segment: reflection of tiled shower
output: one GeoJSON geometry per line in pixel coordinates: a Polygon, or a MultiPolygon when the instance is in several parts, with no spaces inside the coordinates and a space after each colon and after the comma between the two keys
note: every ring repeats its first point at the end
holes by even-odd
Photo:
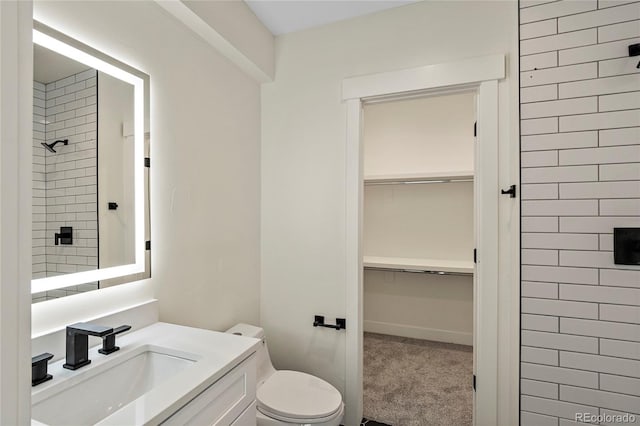
{"type": "MultiPolygon", "coordinates": [[[[33,202],[33,279],[62,274],[96,269],[98,265],[97,180],[97,76],[95,70],[88,70],[45,85],[34,81],[33,202]],[[55,245],[54,236],[62,226],[73,226],[73,245],[55,245]],[[51,143],[63,139],[68,139],[68,146],[60,144],[55,147],[56,153],[46,151],[41,142],[51,143]]],[[[85,284],[34,296],[34,302],[98,288],[96,284],[85,284]]]]}
{"type": "Polygon", "coordinates": [[[46,250],[45,246],[46,228],[46,213],[45,150],[41,144],[45,141],[46,89],[45,85],[38,82],[34,82],[33,117],[33,187],[32,200],[33,204],[32,217],[32,278],[42,278],[46,276],[46,250]]]}

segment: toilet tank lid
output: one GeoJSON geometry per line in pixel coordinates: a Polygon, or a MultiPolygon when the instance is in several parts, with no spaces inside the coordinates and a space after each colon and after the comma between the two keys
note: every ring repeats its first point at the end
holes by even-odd
{"type": "Polygon", "coordinates": [[[257,338],[261,339],[264,338],[264,330],[259,327],[243,323],[239,323],[226,331],[226,333],[235,334],[239,334],[244,336],[257,338]]]}

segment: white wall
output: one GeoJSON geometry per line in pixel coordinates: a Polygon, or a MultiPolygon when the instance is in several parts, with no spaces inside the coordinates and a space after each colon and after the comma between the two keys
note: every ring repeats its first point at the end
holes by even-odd
{"type": "Polygon", "coordinates": [[[363,215],[364,213],[363,248],[365,256],[381,256],[471,261],[473,257],[474,241],[474,205],[473,182],[452,182],[446,183],[383,185],[365,185],[363,215]]]}
{"type": "MultiPolygon", "coordinates": [[[[473,211],[473,182],[461,183],[365,186],[363,245],[364,255],[389,257],[422,258],[471,261],[474,246],[473,211]]],[[[439,276],[424,274],[393,272],[364,271],[364,330],[403,336],[472,345],[473,319],[473,276],[439,276]]]]}
{"type": "Polygon", "coordinates": [[[476,103],[474,92],[460,93],[416,98],[397,101],[368,104],[364,104],[364,176],[369,176],[460,171],[474,171],[474,138],[473,129],[476,103]]]}
{"type": "Polygon", "coordinates": [[[440,183],[400,185],[365,185],[363,215],[364,213],[363,248],[365,256],[381,256],[469,261],[473,260],[474,238],[474,205],[473,182],[440,183]]]}
{"type": "MultiPolygon", "coordinates": [[[[341,84],[344,77],[445,62],[495,53],[509,54],[508,79],[500,84],[500,129],[501,157],[505,162],[501,169],[501,184],[506,185],[517,176],[517,170],[509,165],[517,151],[517,81],[514,77],[517,53],[517,5],[511,2],[423,2],[323,27],[282,36],[276,39],[276,80],[262,87],[262,252],[261,319],[269,340],[273,359],[277,367],[302,369],[325,378],[344,391],[345,381],[345,334],[312,328],[313,315],[324,313],[330,320],[345,313],[345,132],[346,108],[341,102],[341,84]]],[[[511,320],[518,317],[509,304],[514,283],[505,281],[500,285],[505,304],[499,308],[503,342],[517,342],[517,326],[511,327],[511,320]]],[[[510,376],[517,377],[517,366],[508,358],[502,360],[505,370],[504,390],[509,396],[510,376]]],[[[511,216],[514,203],[504,199],[503,214],[511,216]]],[[[505,245],[502,249],[506,258],[512,247],[505,245]]],[[[508,418],[502,424],[513,424],[517,419],[508,418]]],[[[507,231],[509,226],[503,223],[500,231],[507,231]]]]}
{"type": "MultiPolygon", "coordinates": [[[[475,92],[469,92],[367,104],[363,108],[363,166],[365,178],[372,176],[399,176],[462,171],[473,173],[474,157],[475,92]]],[[[371,183],[365,185],[363,215],[363,250],[365,256],[383,256],[456,260],[471,260],[474,241],[473,221],[474,216],[473,182],[454,182],[450,183],[380,185],[371,183]]]]}
{"type": "Polygon", "coordinates": [[[258,67],[268,78],[273,78],[275,57],[274,52],[274,38],[267,28],[263,25],[243,0],[211,1],[204,2],[197,0],[179,0],[216,31],[258,67]]]}
{"type": "Polygon", "coordinates": [[[363,302],[364,306],[364,331],[429,340],[469,345],[473,345],[473,278],[469,276],[442,276],[427,274],[365,270],[363,302]]]}
{"type": "MultiPolygon", "coordinates": [[[[35,3],[35,18],[151,75],[151,180],[152,278],[141,285],[152,286],[160,303],[160,318],[165,321],[213,329],[223,329],[239,321],[257,322],[259,317],[259,176],[260,172],[259,153],[260,92],[257,84],[156,4],[150,1],[112,2],[42,2],[35,3]]],[[[101,299],[97,296],[91,300],[82,297],[82,303],[91,305],[93,313],[102,310],[101,299]]],[[[128,306],[126,294],[117,287],[113,291],[121,295],[121,306],[128,306]]],[[[70,298],[69,306],[77,301],[70,298]]]]}

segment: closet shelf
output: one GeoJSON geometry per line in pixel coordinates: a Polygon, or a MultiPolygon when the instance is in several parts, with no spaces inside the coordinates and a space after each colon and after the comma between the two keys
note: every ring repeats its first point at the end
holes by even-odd
{"type": "Polygon", "coordinates": [[[431,173],[411,173],[403,174],[381,175],[368,175],[364,177],[365,184],[394,184],[428,182],[447,182],[460,180],[465,181],[473,180],[474,176],[474,172],[469,170],[465,171],[447,171],[431,173]]]}
{"type": "Polygon", "coordinates": [[[474,270],[474,263],[471,261],[464,261],[436,259],[407,258],[389,257],[363,256],[363,265],[365,269],[378,269],[409,272],[427,272],[449,274],[473,274],[474,270]]]}

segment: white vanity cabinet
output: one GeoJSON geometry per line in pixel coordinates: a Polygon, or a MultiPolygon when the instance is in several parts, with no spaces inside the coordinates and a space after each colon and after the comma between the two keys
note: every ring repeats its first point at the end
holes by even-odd
{"type": "Polygon", "coordinates": [[[255,400],[232,424],[232,426],[256,426],[257,408],[257,404],[255,400]]]}
{"type": "Polygon", "coordinates": [[[231,425],[238,426],[244,426],[255,425],[256,419],[256,365],[255,354],[253,354],[199,394],[161,424],[173,426],[191,425],[198,426],[210,425],[227,426],[231,425]]]}

